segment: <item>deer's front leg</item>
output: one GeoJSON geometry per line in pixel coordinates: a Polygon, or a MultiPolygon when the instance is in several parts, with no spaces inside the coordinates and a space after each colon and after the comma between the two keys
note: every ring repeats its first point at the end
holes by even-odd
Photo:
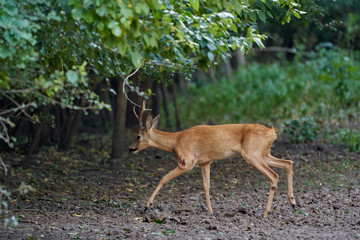
{"type": "Polygon", "coordinates": [[[205,193],[205,197],[206,201],[207,209],[209,213],[213,213],[213,210],[211,205],[209,189],[210,189],[210,163],[208,163],[206,164],[201,166],[202,175],[203,181],[203,185],[205,193]]]}
{"type": "Polygon", "coordinates": [[[178,167],[177,167],[174,169],[162,178],[160,182],[150,197],[147,203],[146,202],[146,207],[149,207],[151,203],[153,203],[155,197],[164,184],[177,177],[188,171],[188,169],[182,169],[178,167]]]}

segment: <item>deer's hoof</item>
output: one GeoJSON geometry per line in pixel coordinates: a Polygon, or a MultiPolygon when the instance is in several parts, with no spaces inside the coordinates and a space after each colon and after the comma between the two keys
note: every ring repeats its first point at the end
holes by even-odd
{"type": "Polygon", "coordinates": [[[148,204],[147,203],[144,209],[144,213],[145,212],[147,211],[150,206],[151,208],[152,203],[148,204]]]}

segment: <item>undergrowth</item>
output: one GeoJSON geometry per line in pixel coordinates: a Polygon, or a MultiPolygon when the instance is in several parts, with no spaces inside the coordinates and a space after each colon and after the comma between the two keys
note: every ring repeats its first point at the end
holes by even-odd
{"type": "Polygon", "coordinates": [[[325,134],[325,138],[329,141],[334,144],[343,144],[352,152],[360,152],[360,131],[353,129],[338,129],[334,131],[329,131],[325,134]]]}
{"type": "Polygon", "coordinates": [[[352,109],[358,112],[360,107],[360,70],[360,62],[357,55],[350,56],[342,50],[330,51],[322,49],[306,55],[307,60],[303,61],[297,60],[304,57],[300,55],[294,62],[281,65],[277,63],[264,65],[255,63],[250,63],[235,73],[232,79],[221,79],[218,84],[191,82],[188,93],[180,98],[179,105],[182,121],[190,126],[196,124],[205,119],[210,122],[219,123],[255,122],[274,123],[281,123],[286,120],[301,118],[307,116],[316,116],[316,118],[327,119],[337,117],[337,113],[343,109],[352,109]]]}

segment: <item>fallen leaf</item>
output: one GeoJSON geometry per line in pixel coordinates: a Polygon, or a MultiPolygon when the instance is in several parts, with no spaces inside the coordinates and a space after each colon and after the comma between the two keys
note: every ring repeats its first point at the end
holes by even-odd
{"type": "Polygon", "coordinates": [[[144,218],[142,217],[135,217],[134,220],[141,222],[145,221],[144,220],[144,218]]]}

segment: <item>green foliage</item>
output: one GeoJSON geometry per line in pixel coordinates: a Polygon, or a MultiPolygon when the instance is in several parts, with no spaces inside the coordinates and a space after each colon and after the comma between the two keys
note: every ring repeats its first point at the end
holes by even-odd
{"type": "Polygon", "coordinates": [[[300,17],[303,12],[297,9],[301,6],[293,0],[269,1],[258,1],[254,0],[248,1],[207,1],[195,0],[182,2],[173,0],[161,1],[156,0],[150,1],[134,1],[130,0],[122,1],[111,0],[104,3],[98,0],[70,0],[71,11],[73,18],[83,20],[91,30],[98,32],[105,43],[118,52],[126,65],[137,67],[143,64],[162,64],[168,60],[173,64],[181,66],[185,60],[190,58],[201,67],[206,68],[220,59],[225,59],[231,49],[240,48],[243,52],[251,49],[254,42],[262,48],[265,35],[259,34],[255,26],[258,19],[264,21],[281,12],[282,18],[281,23],[289,22],[292,16],[300,17]]]}
{"type": "Polygon", "coordinates": [[[330,131],[325,134],[325,139],[329,140],[331,143],[336,144],[343,144],[348,147],[349,151],[354,152],[360,152],[360,131],[353,129],[338,129],[335,131],[330,131]]]}
{"type": "Polygon", "coordinates": [[[288,63],[283,66],[275,63],[263,65],[252,63],[239,70],[232,79],[224,79],[217,85],[194,83],[189,84],[189,93],[181,100],[180,111],[183,115],[184,121],[190,125],[199,124],[200,119],[219,123],[264,121],[279,122],[289,119],[295,119],[310,115],[313,115],[328,119],[337,115],[340,109],[353,109],[359,112],[360,104],[360,96],[357,91],[360,87],[360,72],[355,70],[360,68],[359,58],[357,54],[350,56],[342,50],[330,51],[321,49],[308,55],[306,61],[300,61],[302,55],[292,63],[288,63]]]}
{"type": "Polygon", "coordinates": [[[285,128],[284,127],[284,132],[292,143],[298,143],[311,142],[315,141],[318,135],[319,128],[317,123],[313,117],[304,117],[302,118],[289,120],[284,122],[285,128]]]}
{"type": "Polygon", "coordinates": [[[264,21],[276,15],[281,15],[284,22],[288,22],[292,16],[299,17],[299,6],[295,0],[265,1],[252,0],[248,1],[203,1],[199,0],[185,1],[158,1],[108,0],[58,0],[49,2],[44,0],[24,1],[10,1],[0,0],[0,99],[6,106],[0,114],[1,138],[11,145],[12,138],[8,134],[8,130],[14,125],[11,118],[20,113],[28,120],[38,123],[40,119],[35,113],[40,106],[56,104],[73,109],[97,109],[107,106],[99,101],[91,86],[93,79],[88,80],[88,73],[92,72],[101,77],[128,75],[135,66],[151,65],[144,70],[157,73],[167,70],[173,74],[174,69],[187,73],[194,70],[194,65],[206,68],[228,57],[231,49],[239,48],[244,52],[252,48],[254,43],[262,48],[265,35],[259,33],[256,26],[257,20],[264,21]],[[84,107],[84,102],[89,105],[84,107]]]}
{"type": "Polygon", "coordinates": [[[97,109],[109,106],[98,101],[98,96],[92,92],[87,75],[90,68],[96,73],[99,68],[105,73],[110,73],[109,66],[116,68],[119,64],[106,64],[106,60],[113,59],[113,54],[101,54],[100,44],[95,45],[92,41],[100,39],[96,34],[88,33],[82,25],[71,18],[70,11],[66,6],[66,2],[60,0],[52,3],[42,0],[33,1],[0,1],[0,100],[5,106],[1,109],[0,118],[1,128],[0,139],[4,140],[11,148],[15,139],[8,135],[8,130],[14,126],[12,117],[16,115],[37,123],[41,120],[36,114],[36,109],[43,105],[57,104],[67,108],[78,109],[97,109]],[[85,107],[80,105],[80,98],[89,104],[85,107]]]}

